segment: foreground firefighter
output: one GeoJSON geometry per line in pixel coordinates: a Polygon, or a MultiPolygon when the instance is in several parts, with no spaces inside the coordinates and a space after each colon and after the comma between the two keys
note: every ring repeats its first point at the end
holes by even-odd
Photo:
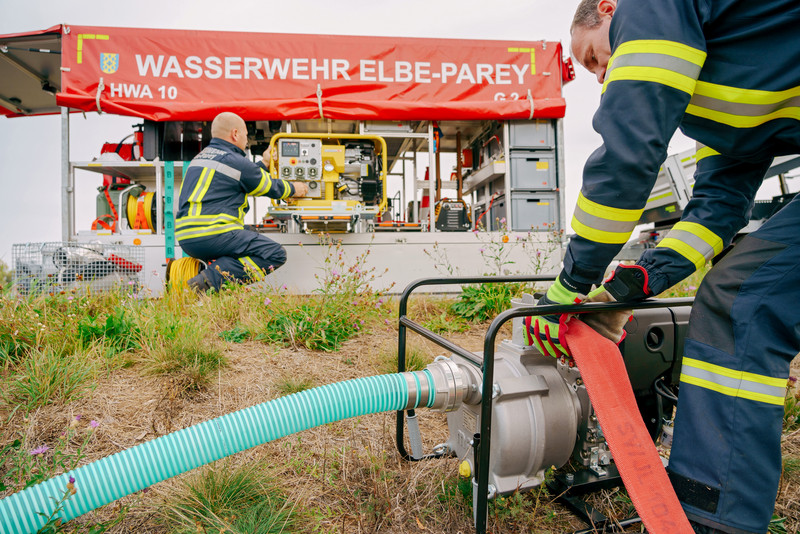
{"type": "MultiPolygon", "coordinates": [[[[800,153],[800,7],[795,0],[638,0],[582,0],[572,25],[572,53],[603,85],[603,95],[593,123],[605,142],[586,162],[581,192],[572,224],[577,235],[570,241],[560,276],[539,304],[583,301],[637,225],[667,150],[668,143],[677,127],[699,142],[693,197],[680,220],[656,248],[645,252],[635,266],[621,266],[601,288],[617,301],[634,301],[663,292],[720,254],[747,221],[754,197],[774,156],[800,153]]],[[[696,532],[765,533],[773,511],[781,469],[780,442],[785,388],[791,361],[800,349],[797,303],[800,298],[800,198],[796,198],[758,230],[744,238],[709,273],[700,287],[689,323],[669,472],[674,488],[696,532]]],[[[556,356],[564,352],[557,333],[566,317],[546,316],[531,324],[531,336],[539,348],[556,356]]]]}
{"type": "Polygon", "coordinates": [[[281,245],[261,234],[244,229],[244,217],[250,208],[247,196],[266,196],[279,199],[304,196],[308,190],[305,184],[270,178],[267,165],[269,156],[265,151],[264,158],[258,165],[244,157],[247,146],[247,131],[245,121],[234,113],[222,112],[214,120],[211,127],[212,141],[191,162],[182,183],[176,225],[176,235],[183,251],[195,258],[208,262],[213,260],[209,267],[188,281],[189,287],[197,291],[218,290],[226,278],[241,282],[249,282],[284,265],[287,254],[281,245]]]}

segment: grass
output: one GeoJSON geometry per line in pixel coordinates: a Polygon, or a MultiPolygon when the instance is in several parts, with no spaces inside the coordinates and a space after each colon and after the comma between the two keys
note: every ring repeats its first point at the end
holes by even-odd
{"type": "Polygon", "coordinates": [[[304,391],[312,388],[315,386],[314,381],[308,378],[285,377],[276,384],[276,387],[282,396],[288,395],[304,391]]]}
{"type": "MultiPolygon", "coordinates": [[[[16,298],[0,293],[0,455],[30,461],[29,450],[44,444],[54,449],[65,426],[78,412],[103,421],[101,432],[86,445],[84,463],[148,440],[168,430],[181,428],[229,412],[326,383],[397,370],[396,303],[369,289],[364,262],[346,262],[335,243],[329,245],[333,258],[320,268],[320,289],[312,297],[292,295],[279,288],[254,289],[235,287],[213,296],[196,296],[187,292],[171,292],[160,299],[134,300],[119,294],[16,298]],[[170,396],[163,391],[166,382],[193,394],[170,396]]],[[[428,532],[471,532],[471,483],[458,477],[455,457],[428,462],[402,462],[395,451],[394,412],[330,424],[254,449],[162,485],[143,495],[113,532],[233,533],[266,532],[428,532]]],[[[583,527],[545,492],[541,489],[492,501],[488,527],[495,532],[566,532],[583,527]]],[[[458,343],[476,340],[467,333],[494,302],[500,310],[511,290],[494,286],[460,300],[468,318],[450,311],[454,300],[425,294],[411,300],[408,317],[458,343]]],[[[798,530],[800,512],[796,499],[800,468],[800,403],[795,393],[786,396],[784,487],[773,532],[798,530]]],[[[444,415],[420,409],[418,413],[425,450],[448,439],[444,415]]],[[[608,491],[594,500],[605,513],[621,518],[631,509],[624,493],[608,491]]],[[[406,369],[421,370],[442,350],[408,343],[406,369]]],[[[694,293],[703,273],[699,273],[667,297],[694,293]]],[[[7,476],[8,489],[0,489],[1,498],[25,482],[7,476]]],[[[97,524],[116,519],[113,510],[98,513],[97,524]]],[[[0,476],[16,465],[10,459],[0,466],[0,476]]],[[[34,477],[32,462],[24,473],[34,477]]]]}
{"type": "Polygon", "coordinates": [[[3,399],[7,404],[26,413],[52,403],[68,404],[80,398],[92,388],[98,365],[92,358],[91,352],[69,354],[49,346],[43,349],[33,349],[28,352],[26,357],[10,376],[2,393],[3,399]]]}
{"type": "Polygon", "coordinates": [[[232,466],[229,462],[221,461],[193,476],[182,485],[176,493],[167,499],[161,520],[171,533],[180,534],[212,533],[217,534],[275,534],[293,532],[294,519],[291,505],[275,482],[266,477],[264,465],[258,463],[241,466],[232,466]]]}
{"type": "Polygon", "coordinates": [[[188,324],[184,325],[180,324],[172,328],[172,324],[163,335],[157,335],[143,343],[143,354],[140,359],[143,369],[150,374],[167,375],[177,380],[185,391],[194,391],[203,389],[208,385],[211,376],[228,363],[219,344],[219,343],[204,336],[199,325],[188,324]]]}
{"type": "MultiPolygon", "coordinates": [[[[434,359],[417,347],[412,346],[407,348],[406,352],[405,367],[405,371],[421,371],[434,359]]],[[[379,357],[380,364],[379,368],[382,373],[397,373],[398,369],[398,358],[397,349],[393,347],[392,349],[381,353],[379,357]]]]}

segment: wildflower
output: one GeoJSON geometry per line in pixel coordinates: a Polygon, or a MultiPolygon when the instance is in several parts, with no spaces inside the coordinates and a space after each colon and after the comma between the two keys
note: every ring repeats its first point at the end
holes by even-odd
{"type": "Polygon", "coordinates": [[[389,320],[388,319],[384,319],[385,324],[391,326],[391,324],[389,320]]]}
{"type": "Polygon", "coordinates": [[[75,417],[76,422],[77,421],[80,421],[82,417],[82,415],[81,414],[77,414],[75,417]]]}
{"type": "Polygon", "coordinates": [[[89,424],[92,429],[97,429],[95,428],[99,427],[99,422],[98,422],[95,420],[91,420],[89,424]]]}
{"type": "Polygon", "coordinates": [[[482,247],[479,251],[482,255],[485,251],[485,248],[482,247]]]}
{"type": "Polygon", "coordinates": [[[502,242],[504,243],[506,243],[510,240],[509,239],[508,235],[503,235],[502,238],[502,242]]]}
{"type": "Polygon", "coordinates": [[[339,275],[339,273],[337,269],[333,269],[332,268],[331,273],[334,277],[339,275]]]}
{"type": "Polygon", "coordinates": [[[29,451],[29,455],[34,456],[43,454],[46,452],[50,449],[48,446],[44,445],[29,451]]]}
{"type": "Polygon", "coordinates": [[[288,288],[286,284],[282,285],[282,290],[288,290],[288,288]]]}
{"type": "Polygon", "coordinates": [[[272,302],[270,298],[269,297],[265,297],[264,301],[264,305],[267,306],[269,306],[271,303],[272,302]]]}

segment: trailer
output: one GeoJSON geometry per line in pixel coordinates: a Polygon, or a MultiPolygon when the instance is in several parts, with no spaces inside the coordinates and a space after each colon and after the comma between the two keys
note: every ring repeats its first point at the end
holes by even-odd
{"type": "MultiPolygon", "coordinates": [[[[399,288],[419,277],[436,275],[438,266],[424,253],[436,245],[464,275],[488,273],[480,252],[488,239],[519,238],[548,240],[565,230],[563,119],[566,107],[560,88],[575,76],[559,42],[434,39],[166,30],[63,25],[40,31],[0,36],[0,113],[8,117],[60,113],[62,118],[62,243],[98,246],[121,246],[144,250],[141,283],[156,295],[161,291],[167,260],[183,256],[174,236],[174,221],[183,168],[210,141],[210,121],[222,110],[242,115],[248,125],[251,156],[256,160],[270,143],[281,149],[276,175],[308,182],[313,198],[286,202],[252,202],[247,221],[255,231],[267,232],[287,249],[289,266],[269,278],[304,294],[316,288],[314,274],[324,260],[323,236],[331,236],[355,256],[371,247],[370,264],[386,274],[377,286],[399,288]],[[69,113],[78,111],[116,114],[141,119],[128,140],[110,140],[93,161],[69,161],[69,113]],[[307,151],[335,145],[343,148],[329,171],[307,151]],[[98,187],[95,213],[78,212],[76,197],[98,187]],[[305,159],[294,155],[293,149],[304,150],[305,159]]],[[[509,260],[525,266],[522,250],[512,252],[509,260]]],[[[550,270],[556,270],[561,257],[555,254],[550,270]]]]}

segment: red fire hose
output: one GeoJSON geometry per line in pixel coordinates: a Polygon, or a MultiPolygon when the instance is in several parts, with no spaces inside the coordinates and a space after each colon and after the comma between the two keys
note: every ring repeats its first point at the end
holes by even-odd
{"type": "Polygon", "coordinates": [[[579,320],[573,318],[567,325],[568,330],[562,338],[576,362],[605,437],[611,449],[615,463],[630,497],[649,534],[692,534],[693,530],[679,503],[657,451],[645,426],[637,406],[620,351],[616,345],[579,320]]]}

